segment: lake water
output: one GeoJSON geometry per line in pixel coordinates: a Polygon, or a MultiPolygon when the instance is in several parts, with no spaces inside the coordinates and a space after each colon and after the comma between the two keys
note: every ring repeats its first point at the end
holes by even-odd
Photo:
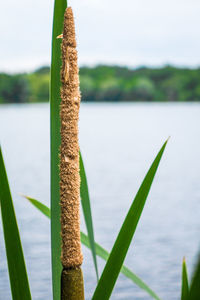
{"type": "MultiPolygon", "coordinates": [[[[198,254],[200,239],[200,138],[200,104],[182,104],[176,103],[164,104],[82,104],[80,116],[80,143],[87,173],[90,191],[96,241],[106,248],[110,250],[133,198],[143,178],[151,163],[165,139],[171,136],[163,157],[135,235],[126,259],[125,264],[145,281],[162,299],[171,300],[180,298],[181,259],[186,256],[190,276],[198,254]]],[[[32,293],[34,300],[44,300],[52,298],[51,290],[50,239],[49,220],[23,199],[18,193],[27,194],[49,205],[49,107],[47,103],[46,104],[20,105],[0,106],[0,138],[10,183],[25,255],[32,293]]],[[[124,300],[139,299],[150,299],[150,297],[122,275],[120,275],[111,298],[124,300]]],[[[2,229],[0,225],[0,300],[11,299],[9,285],[2,229]]],[[[96,283],[94,270],[90,251],[83,246],[84,259],[83,268],[85,281],[86,299],[90,299],[96,283]]],[[[98,267],[102,270],[104,263],[100,258],[98,267]]],[[[82,230],[85,231],[85,227],[82,220],[82,230]]]]}

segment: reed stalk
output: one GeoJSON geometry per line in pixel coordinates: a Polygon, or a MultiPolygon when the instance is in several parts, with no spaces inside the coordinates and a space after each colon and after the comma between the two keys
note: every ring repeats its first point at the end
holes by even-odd
{"type": "Polygon", "coordinates": [[[51,156],[50,154],[51,172],[51,240],[51,249],[52,271],[52,284],[53,300],[60,300],[60,281],[62,269],[62,265],[60,260],[61,252],[60,218],[60,194],[59,181],[60,183],[59,165],[60,135],[60,108],[59,110],[60,102],[60,90],[61,86],[60,77],[60,71],[62,63],[61,56],[61,40],[55,38],[62,32],[63,28],[63,22],[65,10],[67,5],[66,0],[54,0],[53,28],[52,37],[52,46],[51,69],[50,92],[50,142],[51,150],[50,148],[51,156]]]}
{"type": "Polygon", "coordinates": [[[84,296],[83,279],[82,272],[80,267],[83,259],[81,248],[80,233],[80,186],[79,163],[78,123],[79,117],[80,98],[79,81],[79,71],[78,66],[75,33],[75,28],[73,14],[71,7],[68,7],[65,12],[63,34],[61,49],[62,53],[61,84],[61,93],[60,116],[61,128],[60,165],[60,194],[61,216],[61,227],[62,247],[61,260],[63,268],[61,283],[61,300],[83,300],[84,296]]]}

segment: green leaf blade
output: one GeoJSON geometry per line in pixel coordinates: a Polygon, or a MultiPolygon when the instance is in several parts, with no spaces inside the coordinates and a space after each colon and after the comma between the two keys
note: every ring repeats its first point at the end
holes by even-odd
{"type": "Polygon", "coordinates": [[[96,255],[95,243],[94,236],[93,225],[91,209],[89,193],[88,187],[86,174],[81,153],[80,154],[80,175],[81,181],[80,188],[80,192],[82,207],[85,221],[88,234],[89,241],[90,243],[90,247],[92,254],[94,264],[97,278],[97,282],[99,277],[98,274],[98,269],[96,255]]]}
{"type": "Polygon", "coordinates": [[[99,300],[103,299],[105,300],[109,299],[117,279],[121,268],[129,247],[134,234],[145,204],[148,194],[159,164],[165,148],[167,143],[167,140],[160,150],[151,166],[140,187],[132,204],[130,208],[123,224],[118,235],[107,262],[93,296],[91,300],[99,300]]]}
{"type": "Polygon", "coordinates": [[[51,215],[50,210],[47,206],[35,199],[28,196],[23,195],[23,197],[24,197],[40,211],[49,218],[51,218],[51,215]]]}
{"type": "Polygon", "coordinates": [[[193,275],[191,284],[188,298],[186,299],[189,300],[199,300],[200,298],[200,255],[194,272],[193,275]]]}
{"type": "Polygon", "coordinates": [[[59,174],[59,158],[60,136],[60,118],[59,114],[60,98],[60,87],[61,51],[61,40],[56,37],[61,34],[63,30],[63,25],[64,13],[67,6],[66,0],[55,0],[54,5],[53,27],[52,38],[52,48],[51,69],[50,92],[50,114],[51,156],[51,211],[52,215],[51,222],[51,238],[52,272],[52,276],[53,300],[60,300],[60,280],[62,269],[60,258],[61,254],[61,238],[60,233],[61,229],[60,220],[60,211],[59,174]]]}
{"type": "MultiPolygon", "coordinates": [[[[148,285],[129,269],[124,265],[123,264],[120,272],[123,274],[133,282],[139,287],[149,294],[151,297],[157,300],[161,300],[160,299],[156,294],[148,285]]],[[[95,243],[96,253],[97,255],[106,261],[108,260],[110,253],[97,243],[95,243]]],[[[90,248],[89,240],[87,236],[82,232],[81,233],[81,242],[86,246],[89,248],[90,248]]]]}
{"type": "Polygon", "coordinates": [[[5,167],[2,152],[0,146],[0,200],[2,220],[6,250],[7,259],[9,274],[12,296],[13,300],[20,300],[22,299],[27,300],[31,300],[31,296],[26,268],[24,258],[20,237],[12,199],[5,167]]]}
{"type": "MultiPolygon", "coordinates": [[[[161,300],[160,299],[156,294],[155,292],[151,290],[149,286],[145,283],[136,275],[125,266],[123,264],[121,271],[123,274],[142,289],[147,292],[150,296],[157,300],[161,300]]],[[[97,243],[95,243],[96,254],[100,257],[106,261],[110,255],[108,251],[103,248],[102,246],[97,243]]],[[[45,215],[50,218],[50,209],[46,206],[40,202],[34,199],[36,201],[31,201],[31,203],[45,215]],[[47,211],[48,209],[48,213],[44,213],[44,209],[41,209],[44,205],[47,211]],[[37,205],[37,203],[38,202],[42,205],[37,205]]],[[[81,233],[81,243],[90,249],[91,248],[89,239],[87,235],[82,232],[81,233]]],[[[26,196],[25,196],[26,199],[31,198],[26,196]]]]}
{"type": "Polygon", "coordinates": [[[185,258],[183,259],[182,268],[182,283],[181,296],[181,300],[187,300],[189,295],[189,286],[188,281],[187,268],[185,258]]]}

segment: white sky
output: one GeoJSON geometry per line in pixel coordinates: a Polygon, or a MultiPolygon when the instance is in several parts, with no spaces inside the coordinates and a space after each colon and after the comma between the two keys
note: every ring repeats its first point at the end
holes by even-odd
{"type": "MultiPolygon", "coordinates": [[[[77,38],[79,53],[79,61],[81,65],[92,65],[100,63],[127,65],[133,67],[142,65],[157,66],[168,64],[191,67],[200,65],[200,0],[125,0],[121,1],[117,0],[69,0],[67,3],[73,7],[77,30],[77,38]]],[[[53,0],[7,0],[1,2],[0,17],[0,71],[7,71],[14,72],[31,70],[45,64],[50,64],[51,31],[52,27],[53,4],[53,0]]]]}

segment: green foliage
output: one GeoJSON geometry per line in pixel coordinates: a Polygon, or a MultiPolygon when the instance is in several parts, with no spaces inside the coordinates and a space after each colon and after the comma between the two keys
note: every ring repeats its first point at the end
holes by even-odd
{"type": "Polygon", "coordinates": [[[125,67],[113,66],[97,66],[93,68],[82,67],[80,70],[82,97],[82,101],[200,101],[200,69],[184,69],[167,66],[160,68],[147,68],[143,67],[136,69],[130,69],[125,67]]]}
{"type": "Polygon", "coordinates": [[[14,209],[8,181],[5,167],[2,154],[1,147],[0,148],[0,202],[2,219],[7,259],[10,281],[11,288],[13,300],[20,300],[22,299],[27,300],[31,300],[31,296],[24,258],[21,242],[14,209]]]}
{"type": "Polygon", "coordinates": [[[80,194],[83,212],[88,234],[89,241],[94,263],[95,270],[96,272],[97,280],[98,282],[98,269],[96,255],[95,245],[94,236],[93,225],[91,209],[89,193],[88,189],[87,178],[85,172],[85,170],[81,154],[80,152],[80,177],[81,181],[80,188],[80,194]]]}
{"type": "Polygon", "coordinates": [[[155,87],[153,81],[149,79],[146,77],[133,77],[133,79],[128,81],[126,85],[126,93],[124,96],[126,101],[132,101],[132,99],[143,101],[153,101],[154,96],[155,92],[155,87]]]}
{"type": "Polygon", "coordinates": [[[109,299],[119,274],[125,258],[132,239],[134,235],[135,231],[141,215],[149,192],[155,175],[159,164],[167,143],[166,141],[157,155],[142,183],[130,208],[121,228],[111,252],[107,262],[93,296],[91,300],[99,300],[103,299],[105,300],[109,299]]]}
{"type": "Polygon", "coordinates": [[[33,205],[45,215],[49,218],[51,218],[51,216],[50,209],[42,203],[35,199],[28,196],[24,196],[26,195],[23,196],[33,205]]]}
{"type": "Polygon", "coordinates": [[[50,70],[49,66],[43,66],[41,67],[37,69],[36,69],[34,73],[37,74],[41,74],[39,75],[44,74],[49,75],[50,71],[50,70]]]}
{"type": "Polygon", "coordinates": [[[1,101],[0,102],[9,103],[21,103],[28,102],[29,100],[30,92],[30,88],[27,76],[26,74],[10,75],[2,73],[0,75],[0,97],[1,101]]]}
{"type": "MultiPolygon", "coordinates": [[[[96,102],[103,101],[179,101],[200,101],[200,69],[184,69],[167,66],[160,68],[147,68],[143,67],[136,69],[130,69],[126,67],[112,66],[105,66],[101,65],[92,68],[84,67],[80,67],[80,84],[82,96],[82,101],[96,102]]],[[[29,74],[10,75],[4,74],[0,74],[0,102],[8,103],[13,102],[41,102],[48,101],[49,91],[49,74],[50,70],[48,66],[44,66],[29,74]]],[[[57,41],[58,46],[61,41],[57,41]]]]}
{"type": "Polygon", "coordinates": [[[189,295],[189,287],[188,280],[187,269],[186,265],[185,258],[183,259],[182,268],[182,283],[181,296],[181,300],[187,300],[189,295]]]}
{"type": "MultiPolygon", "coordinates": [[[[125,266],[123,265],[120,271],[123,274],[133,282],[139,287],[149,294],[152,298],[159,300],[159,297],[149,288],[147,284],[143,282],[140,278],[129,269],[125,266]]],[[[23,196],[27,199],[41,212],[49,218],[51,218],[51,216],[50,209],[39,201],[28,196],[23,196]]],[[[100,257],[106,261],[108,260],[110,253],[102,247],[102,246],[95,242],[95,244],[96,254],[100,257]]],[[[82,232],[81,233],[81,243],[90,249],[91,249],[91,245],[90,240],[88,236],[82,232]]]]}
{"type": "Polygon", "coordinates": [[[195,268],[192,278],[192,280],[190,288],[189,295],[187,299],[188,300],[199,300],[200,298],[200,256],[199,256],[196,267],[195,268]]]}
{"type": "Polygon", "coordinates": [[[36,72],[31,74],[27,75],[30,89],[30,93],[29,102],[44,102],[48,100],[49,98],[49,81],[50,79],[49,72],[46,74],[42,72],[41,73],[36,72]]]}
{"type": "Polygon", "coordinates": [[[52,265],[52,274],[53,296],[53,300],[60,300],[60,282],[62,267],[60,259],[61,255],[61,238],[60,233],[61,229],[60,220],[60,198],[59,181],[60,183],[59,174],[59,158],[60,136],[60,118],[59,114],[60,96],[60,71],[62,62],[61,61],[61,40],[56,37],[63,32],[63,25],[64,13],[67,5],[65,0],[55,0],[54,5],[53,29],[52,38],[52,51],[51,66],[50,99],[50,138],[51,171],[51,211],[52,215],[51,222],[51,243],[52,265]]]}

